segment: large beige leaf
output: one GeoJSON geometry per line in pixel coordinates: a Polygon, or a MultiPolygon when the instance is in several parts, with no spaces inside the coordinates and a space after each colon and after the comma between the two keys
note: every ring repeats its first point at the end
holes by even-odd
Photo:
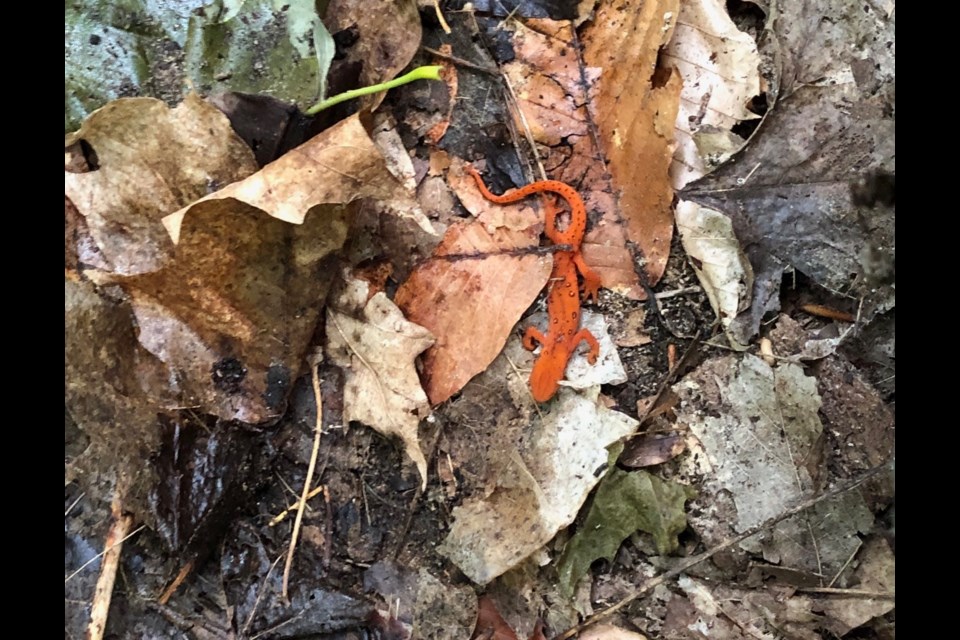
{"type": "Polygon", "coordinates": [[[100,251],[117,274],[132,275],[156,271],[170,259],[174,248],[161,222],[162,217],[257,170],[253,152],[233,132],[226,116],[194,94],[189,94],[177,108],[170,109],[164,102],[151,98],[120,99],[106,105],[89,116],[79,130],[66,137],[67,146],[83,141],[93,149],[97,165],[91,172],[79,173],[65,172],[65,194],[85,218],[91,235],[100,251]]]}

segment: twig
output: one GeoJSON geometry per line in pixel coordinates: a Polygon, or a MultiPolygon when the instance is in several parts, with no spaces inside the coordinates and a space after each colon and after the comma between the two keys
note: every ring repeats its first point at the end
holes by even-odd
{"type": "Polygon", "coordinates": [[[809,588],[797,588],[798,592],[851,597],[886,599],[895,599],[895,593],[877,592],[867,590],[824,587],[811,587],[809,588]]]}
{"type": "Polygon", "coordinates": [[[282,556],[278,556],[276,560],[271,565],[258,591],[255,601],[241,632],[241,637],[247,637],[249,629],[254,619],[255,614],[258,608],[265,591],[271,575],[282,556]]]}
{"type": "MultiPolygon", "coordinates": [[[[268,524],[269,527],[273,527],[285,520],[288,514],[299,507],[301,501],[296,502],[291,504],[283,511],[272,519],[268,524]]],[[[323,486],[318,486],[310,491],[310,492],[306,497],[307,501],[326,490],[323,486]]]]}
{"type": "Polygon", "coordinates": [[[128,536],[128,532],[133,522],[133,516],[123,512],[124,483],[118,479],[117,487],[111,505],[112,522],[106,536],[103,557],[91,607],[90,619],[86,634],[86,640],[101,640],[106,626],[113,589],[117,573],[123,542],[128,536]]]}
{"type": "Polygon", "coordinates": [[[182,567],[171,583],[170,583],[159,597],[157,602],[161,605],[166,605],[179,587],[191,573],[194,567],[194,559],[189,559],[182,567]]]}
{"type": "Polygon", "coordinates": [[[436,16],[438,20],[443,31],[448,35],[452,33],[451,29],[445,19],[441,10],[439,6],[439,0],[433,0],[433,6],[435,10],[436,16]]]}
{"type": "Polygon", "coordinates": [[[422,50],[438,58],[450,61],[457,65],[472,69],[493,75],[498,75],[500,70],[493,68],[471,62],[462,58],[446,54],[438,50],[425,46],[421,46],[422,50]]]}
{"type": "Polygon", "coordinates": [[[65,517],[69,514],[85,495],[85,492],[81,492],[74,500],[65,510],[65,517]]]}
{"type": "Polygon", "coordinates": [[[322,430],[322,397],[318,371],[318,367],[314,366],[311,372],[312,384],[315,397],[316,410],[315,433],[314,441],[304,485],[293,528],[287,556],[285,563],[282,582],[282,597],[289,605],[288,587],[289,577],[296,545],[300,530],[307,497],[310,491],[310,485],[317,461],[322,430]]]}
{"type": "Polygon", "coordinates": [[[889,468],[889,461],[867,471],[854,481],[844,484],[818,496],[806,500],[777,516],[757,525],[705,552],[687,559],[674,568],[648,580],[628,595],[613,605],[597,612],[583,622],[555,636],[552,640],[566,640],[574,636],[596,623],[610,616],[657,586],[685,572],[692,567],[778,523],[796,515],[822,502],[854,489],[870,478],[889,468]]]}
{"type": "Polygon", "coordinates": [[[102,552],[96,555],[83,564],[72,573],[65,578],[65,583],[73,578],[91,564],[99,559],[116,546],[121,545],[127,540],[141,531],[146,527],[142,525],[131,532],[111,546],[106,547],[102,552]]]}

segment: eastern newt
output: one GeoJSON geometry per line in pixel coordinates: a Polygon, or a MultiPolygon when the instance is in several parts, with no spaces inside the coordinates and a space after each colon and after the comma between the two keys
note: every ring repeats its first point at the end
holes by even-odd
{"type": "Polygon", "coordinates": [[[547,305],[549,324],[546,334],[531,326],[526,329],[522,341],[524,348],[532,351],[538,343],[543,347],[533,367],[530,379],[531,393],[537,402],[546,402],[554,396],[563,377],[569,358],[582,341],[589,345],[588,361],[594,365],[599,354],[599,343],[587,328],[580,328],[580,301],[577,276],[578,271],[583,276],[585,297],[597,301],[600,277],[585,264],[580,248],[586,227],[586,210],[582,199],[574,188],[560,181],[548,180],[535,182],[498,196],[489,191],[478,172],[469,165],[467,170],[474,178],[480,191],[486,199],[499,204],[514,203],[536,193],[552,193],[562,197],[570,209],[570,221],[565,230],[557,229],[556,220],[558,211],[555,203],[547,202],[545,216],[545,234],[555,244],[569,245],[572,250],[555,252],[553,267],[550,278],[547,305]]]}

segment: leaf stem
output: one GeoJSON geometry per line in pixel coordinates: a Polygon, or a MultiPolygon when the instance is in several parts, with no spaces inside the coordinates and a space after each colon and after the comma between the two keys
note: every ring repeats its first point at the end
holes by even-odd
{"type": "Polygon", "coordinates": [[[441,80],[439,72],[442,68],[439,64],[419,67],[402,76],[386,82],[348,91],[323,100],[306,110],[306,115],[314,115],[325,109],[345,101],[398,87],[417,80],[441,80]]]}

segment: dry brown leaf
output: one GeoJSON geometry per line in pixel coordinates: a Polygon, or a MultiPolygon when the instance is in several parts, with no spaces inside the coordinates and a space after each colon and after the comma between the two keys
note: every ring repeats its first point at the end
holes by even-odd
{"type": "Polygon", "coordinates": [[[175,242],[179,242],[180,226],[193,205],[210,200],[236,200],[266,212],[275,218],[296,224],[302,224],[307,213],[313,207],[328,204],[345,204],[361,198],[372,198],[385,201],[406,201],[415,209],[412,195],[389,169],[381,149],[375,144],[359,119],[355,114],[291,151],[246,179],[228,186],[164,218],[163,222],[175,242]]]}
{"type": "Polygon", "coordinates": [[[677,69],[684,81],[676,126],[678,131],[677,146],[670,170],[674,188],[679,189],[729,158],[745,141],[730,130],[744,120],[759,118],[746,108],[750,100],[760,94],[760,58],[756,43],[751,36],[737,29],[727,12],[727,4],[719,0],[695,0],[681,3],[676,27],[662,57],[677,69]]]}
{"type": "Polygon", "coordinates": [[[427,397],[420,385],[414,361],[421,352],[434,343],[434,338],[427,329],[407,321],[397,307],[381,292],[368,298],[368,283],[352,279],[331,302],[327,309],[327,336],[326,353],[333,363],[343,368],[346,376],[344,392],[344,420],[361,422],[388,436],[398,437],[403,441],[407,455],[416,463],[424,488],[427,481],[427,463],[418,441],[418,424],[429,412],[427,397]]]}
{"type": "Polygon", "coordinates": [[[548,280],[552,260],[546,255],[515,255],[516,251],[535,247],[538,243],[540,226],[536,215],[528,205],[496,205],[485,201],[470,178],[458,171],[449,173],[448,179],[468,210],[483,212],[477,220],[451,226],[432,258],[416,269],[396,293],[395,301],[409,319],[429,329],[438,341],[423,356],[424,387],[432,405],[439,404],[461,389],[471,378],[486,368],[500,352],[519,317],[532,303],[548,280]]]}
{"type": "Polygon", "coordinates": [[[635,347],[644,345],[650,343],[652,339],[644,330],[646,314],[645,308],[642,307],[632,310],[628,313],[619,329],[616,331],[614,341],[617,346],[624,347],[635,347]]]}
{"type": "MultiPolygon", "coordinates": [[[[618,4],[604,3],[599,7],[595,17],[584,33],[584,58],[587,64],[602,70],[594,103],[598,129],[614,184],[621,192],[618,204],[626,226],[627,238],[641,250],[650,284],[656,283],[663,274],[669,254],[673,227],[672,199],[673,191],[668,173],[674,147],[674,127],[679,106],[681,82],[680,75],[670,69],[655,69],[660,49],[669,41],[679,10],[679,0],[662,0],[656,1],[628,0],[618,4]]],[[[598,261],[592,257],[600,250],[591,245],[601,243],[597,235],[592,233],[584,247],[585,257],[591,265],[598,261]]],[[[642,292],[634,287],[627,292],[631,297],[642,298],[642,292]]],[[[613,236],[603,237],[604,242],[613,242],[613,236]]]]}
{"type": "Polygon", "coordinates": [[[257,168],[253,153],[232,130],[226,116],[194,94],[189,94],[177,108],[171,109],[162,101],[150,98],[128,98],[111,102],[89,116],[78,131],[66,137],[67,147],[82,139],[95,151],[98,169],[84,173],[65,172],[65,193],[85,218],[89,232],[100,251],[116,273],[130,275],[153,272],[166,264],[173,252],[173,246],[160,221],[164,216],[232,182],[252,174],[257,168]]]}

